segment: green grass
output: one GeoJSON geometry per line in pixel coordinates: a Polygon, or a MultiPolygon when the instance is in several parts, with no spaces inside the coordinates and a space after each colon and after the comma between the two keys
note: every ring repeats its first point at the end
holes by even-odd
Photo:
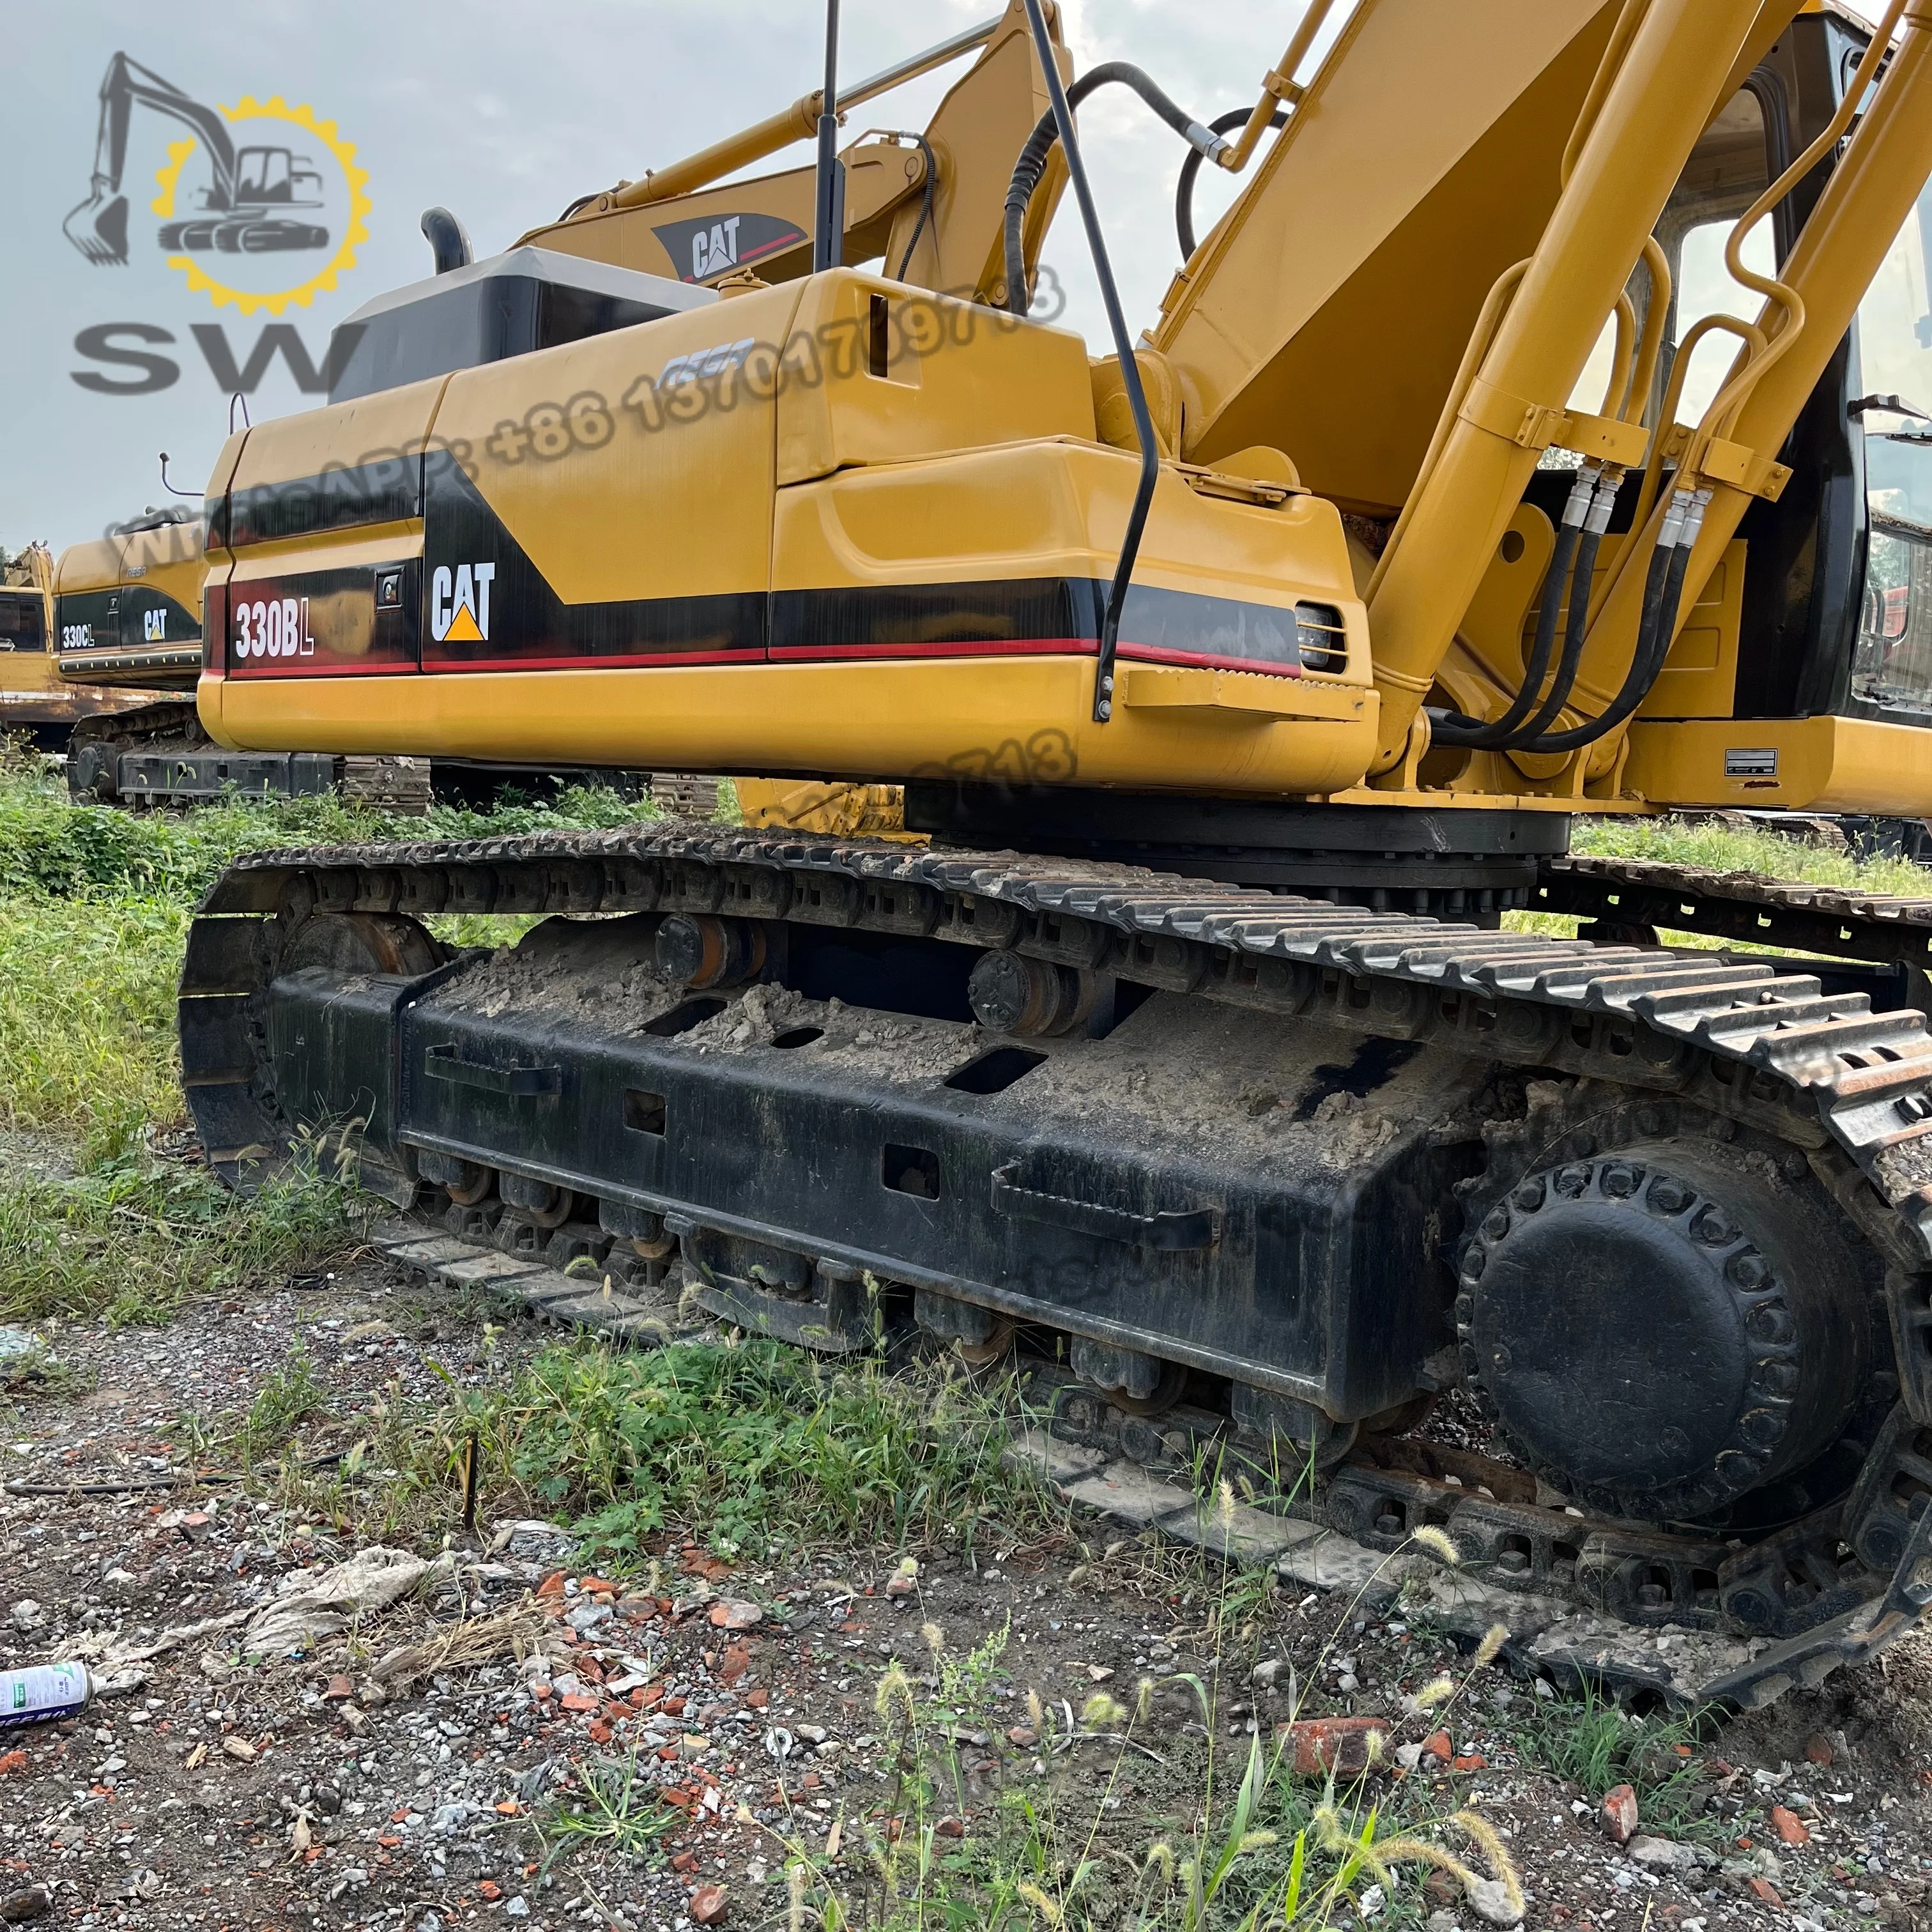
{"type": "Polygon", "coordinates": [[[425,818],[390,818],[331,799],[224,803],[184,813],[130,812],[74,804],[37,758],[0,756],[0,1126],[33,1131],[71,1150],[76,1172],[70,1180],[38,1179],[14,1162],[0,1179],[0,1319],[104,1313],[116,1322],[160,1319],[195,1292],[229,1292],[267,1275],[314,1264],[349,1240],[350,1195],[333,1176],[294,1172],[252,1200],[238,1202],[209,1176],[145,1156],[146,1130],[185,1120],[176,1052],[174,1002],[183,940],[195,902],[224,866],[247,850],[336,841],[499,836],[550,827],[595,827],[635,822],[641,808],[604,790],[566,792],[553,808],[512,802],[488,814],[440,808],[425,818]]]}
{"type": "Polygon", "coordinates": [[[223,868],[242,852],[308,844],[391,838],[434,839],[510,836],[545,829],[618,827],[652,816],[651,807],[601,788],[568,788],[550,805],[506,801],[490,812],[436,806],[426,815],[405,818],[382,814],[332,796],[286,800],[235,800],[184,812],[136,812],[71,802],[61,782],[18,760],[0,769],[0,900],[24,895],[63,896],[90,893],[164,898],[190,907],[223,868]]]}
{"type": "Polygon", "coordinates": [[[188,911],[170,898],[131,893],[58,897],[23,892],[0,898],[0,982],[8,990],[0,1004],[0,1120],[11,1126],[76,1132],[91,1158],[109,1158],[136,1142],[144,1124],[173,1124],[184,1112],[176,1068],[174,995],[188,911]]]}
{"type": "Polygon", "coordinates": [[[685,1814],[666,1802],[660,1786],[640,1772],[635,1750],[622,1760],[591,1758],[574,1772],[575,1790],[559,1796],[538,1829],[546,1846],[545,1870],[559,1858],[572,1851],[593,1849],[634,1857],[657,1851],[664,1837],[686,1821],[685,1814]]]}
{"type": "Polygon", "coordinates": [[[352,1241],[350,1195],[336,1180],[296,1166],[247,1201],[237,1198],[207,1173],[129,1153],[63,1180],[12,1178],[0,1183],[0,1321],[38,1320],[52,1316],[104,1316],[113,1324],[162,1320],[193,1295],[230,1292],[245,1285],[312,1267],[345,1250],[352,1241]]]}
{"type": "Polygon", "coordinates": [[[1575,822],[1572,849],[1579,854],[1662,862],[1719,872],[1752,872],[1775,879],[1910,896],[1932,896],[1932,873],[1906,860],[1859,858],[1826,844],[1714,821],[1688,823],[1672,818],[1581,817],[1575,822]]]}
{"type": "Polygon", "coordinates": [[[498,1388],[462,1394],[418,1418],[400,1460],[440,1484],[471,1437],[479,1444],[482,1492],[499,1514],[509,1498],[568,1521],[588,1558],[620,1570],[641,1562],[646,1540],[665,1527],[687,1530],[726,1556],[766,1556],[784,1548],[852,1540],[890,1550],[925,1546],[964,1534],[988,1514],[1006,1524],[1048,1506],[1036,1482],[1001,1463],[1012,1419],[988,1398],[948,1382],[894,1377],[876,1361],[836,1366],[764,1341],[732,1346],[687,1342],[641,1354],[581,1342],[549,1349],[498,1388]]]}
{"type": "Polygon", "coordinates": [[[1644,1829],[1673,1837],[1697,1837],[1719,1828],[1700,1820],[1705,1772],[1697,1753],[1705,1723],[1698,1715],[1635,1717],[1588,1689],[1581,1696],[1536,1702],[1517,1739],[1522,1756],[1581,1787],[1594,1802],[1619,1784],[1628,1784],[1636,1793],[1644,1829]]]}

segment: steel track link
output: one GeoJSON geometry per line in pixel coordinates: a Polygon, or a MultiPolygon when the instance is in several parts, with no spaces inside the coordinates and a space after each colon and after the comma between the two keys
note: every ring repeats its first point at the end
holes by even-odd
{"type": "MultiPolygon", "coordinates": [[[[1172,992],[1317,1019],[1328,1024],[1685,1096],[1774,1130],[1803,1149],[1835,1198],[1890,1262],[1892,1316],[1903,1363],[1932,1354],[1932,1042],[1920,1010],[1874,1014],[1864,993],[1826,994],[1813,975],[1782,974],[1772,962],[1727,964],[1378,913],[1119,866],[671,824],[618,832],[262,852],[238,860],[208,891],[191,930],[182,984],[184,1077],[189,1090],[220,1088],[231,1132],[208,1148],[211,1162],[232,1179],[286,1135],[265,1094],[249,1135],[239,1091],[263,1086],[249,1000],[274,975],[281,920],[335,914],[716,912],[951,940],[1108,972],[1172,992]]],[[[1697,1693],[1748,1705],[1876,1652],[1932,1604],[1932,1510],[1922,1512],[1888,1586],[1814,1629],[1690,1670],[1697,1693]]],[[[1524,1661],[1615,1672],[1621,1624],[1596,1615],[1586,1649],[1522,1647],[1524,1661]]],[[[1691,1694],[1682,1668],[1661,1672],[1649,1654],[1623,1674],[1681,1700],[1691,1694]]],[[[1932,1397],[1932,1367],[1904,1375],[1912,1414],[1932,1397]]],[[[1620,1526],[1570,1520],[1573,1534],[1630,1537],[1620,1526]]],[[[1528,1584],[1561,1589],[1540,1566],[1528,1584]]]]}
{"type": "Polygon", "coordinates": [[[1860,892],[1844,888],[1778,881],[1750,872],[1721,872],[1653,861],[1574,856],[1542,860],[1532,903],[1535,910],[1709,934],[1758,944],[1869,961],[1897,962],[1924,970],[1932,967],[1932,896],[1918,898],[1860,892]]]}

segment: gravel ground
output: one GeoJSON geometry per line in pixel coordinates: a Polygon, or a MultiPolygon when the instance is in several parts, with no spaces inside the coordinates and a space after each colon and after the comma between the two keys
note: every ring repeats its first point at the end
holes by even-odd
{"type": "MultiPolygon", "coordinates": [[[[1687,1800],[1619,1848],[1593,1799],[1542,1768],[1529,1740],[1557,1702],[1534,1687],[1480,1671],[1442,1730],[1403,1702],[1441,1670],[1469,1671],[1453,1644],[1394,1617],[1354,1617],[1340,1600],[1276,1592],[1219,1640],[1182,1555],[1132,1544],[1097,1557],[1069,1538],[929,1560],[910,1579],[888,1550],[832,1550],[785,1570],[732,1568],[674,1534],[628,1580],[588,1574],[560,1532],[519,1519],[462,1531],[460,1491],[417,1556],[442,1555],[410,1592],[289,1656],[242,1652],[252,1617],[361,1550],[359,1539],[269,1493],[233,1486],[0,1497],[0,1668],[90,1653],[126,1684],[72,1721],[0,1732],[0,1922],[33,1916],[81,1928],[575,1925],[681,1932],[692,1924],[784,1923],[784,1840],[823,1851],[835,1822],[850,1837],[891,1786],[874,1695],[889,1661],[929,1671],[932,1624],[954,1658],[1012,1623],[985,1730],[961,1733],[958,1829],[980,1833],[1007,1791],[1043,1774],[1132,1857],[1189,1802],[1211,1748],[1233,1767],[1291,1711],[1385,1717],[1400,1779],[1387,1804],[1412,1817],[1474,1804],[1504,1832],[1536,1928],[1932,1924],[1932,1636],[1712,1736],[1687,1800]],[[670,1828],[633,1854],[589,1843],[552,1858],[559,1810],[583,1809],[585,1779],[634,1754],[638,1775],[663,1791],[670,1828]],[[1054,1756],[1037,1736],[1028,1694],[1075,1713],[1100,1684],[1127,1698],[1144,1676],[1159,1679],[1150,1759],[1090,1742],[1054,1756]],[[219,1624],[131,1666],[117,1661],[182,1626],[219,1624]],[[1211,1740],[1179,1676],[1218,1686],[1211,1740]]],[[[65,1382],[0,1394],[0,1472],[14,1484],[122,1481],[158,1474],[182,1457],[182,1417],[238,1411],[300,1342],[329,1397],[304,1453],[342,1446],[375,1402],[501,1376],[553,1334],[512,1318],[486,1348],[485,1310],[364,1262],[314,1284],[190,1306],[160,1330],[44,1328],[65,1382]]],[[[1482,1921],[1440,1887],[1423,1909],[1434,1932],[1482,1921]]],[[[1099,1546],[1109,1526],[1075,1523],[1099,1546]]]]}

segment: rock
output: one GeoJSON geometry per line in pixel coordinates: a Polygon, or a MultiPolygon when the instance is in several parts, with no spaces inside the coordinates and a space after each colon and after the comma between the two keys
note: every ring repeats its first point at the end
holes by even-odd
{"type": "Polygon", "coordinates": [[[1780,1895],[1768,1880],[1760,1876],[1754,1876],[1748,1881],[1749,1889],[1761,1902],[1776,1909],[1781,1909],[1783,1902],[1780,1895]]]}
{"type": "Polygon", "coordinates": [[[733,1631],[749,1629],[763,1621],[764,1612],[758,1604],[722,1598],[711,1605],[707,1613],[709,1622],[716,1627],[733,1631]]]}
{"type": "Polygon", "coordinates": [[[53,1909],[51,1889],[44,1884],[35,1884],[26,1889],[0,1898],[0,1924],[26,1924],[50,1915],[53,1909]]]}
{"type": "Polygon", "coordinates": [[[40,1374],[51,1364],[38,1337],[27,1330],[18,1328],[0,1327],[0,1387],[40,1374]]]}
{"type": "Polygon", "coordinates": [[[1264,1660],[1256,1666],[1251,1674],[1252,1681],[1257,1685],[1264,1688],[1273,1686],[1279,1673],[1285,1666],[1285,1660],[1277,1658],[1264,1660]]]}
{"type": "Polygon", "coordinates": [[[1395,1755],[1398,1767],[1405,1771],[1414,1771],[1419,1764],[1424,1748],[1419,1742],[1411,1742],[1396,1746],[1395,1755]]]}
{"type": "Polygon", "coordinates": [[[1372,1716],[1304,1720],[1276,1726],[1276,1736],[1291,1747],[1293,1772],[1303,1777],[1334,1775],[1345,1780],[1363,1775],[1382,1756],[1381,1744],[1390,1729],[1385,1720],[1372,1716]]]}
{"type": "Polygon", "coordinates": [[[1779,1840],[1789,1847],[1802,1845],[1809,1842],[1810,1833],[1794,1813],[1781,1804],[1773,1807],[1769,1814],[1771,1824],[1779,1840]]]}
{"type": "Polygon", "coordinates": [[[1830,1740],[1821,1732],[1814,1732],[1806,1738],[1803,1748],[1805,1758],[1813,1764],[1822,1767],[1829,1767],[1834,1762],[1834,1751],[1830,1740]]]}
{"type": "Polygon", "coordinates": [[[1472,1891],[1468,1903],[1478,1916],[1490,1924],[1507,1928],[1516,1926],[1522,1922],[1522,1912],[1520,1906],[1512,1904],[1508,1888],[1501,1880],[1486,1879],[1478,1881],[1472,1891]]]}
{"type": "Polygon", "coordinates": [[[1038,1733],[1029,1726],[1016,1725],[1008,1728],[1006,1734],[1009,1742],[1018,1748],[1030,1748],[1038,1743],[1038,1733]]]}
{"type": "Polygon", "coordinates": [[[10,1606],[10,1620],[15,1628],[23,1635],[32,1635],[44,1628],[46,1622],[46,1614],[41,1604],[32,1598],[22,1598],[10,1606]]]}
{"type": "Polygon", "coordinates": [[[885,1586],[885,1594],[889,1598],[897,1598],[910,1596],[916,1590],[919,1568],[916,1559],[908,1557],[902,1559],[897,1570],[885,1586]]]}
{"type": "Polygon", "coordinates": [[[511,1897],[504,1907],[507,1916],[514,1918],[520,1919],[528,1917],[530,1908],[526,1899],[520,1895],[511,1897]]]}
{"type": "Polygon", "coordinates": [[[694,1924],[709,1927],[722,1922],[728,1911],[728,1895],[724,1887],[714,1884],[701,1886],[692,1894],[687,1910],[694,1924]]]}
{"type": "Polygon", "coordinates": [[[1697,1866],[1700,1862],[1696,1849],[1692,1846],[1654,1837],[1639,1835],[1631,1839],[1627,1848],[1629,1857],[1637,1864],[1658,1870],[1688,1870],[1697,1866]]]}
{"type": "Polygon", "coordinates": [[[1461,1923],[1452,1910],[1438,1910],[1432,1912],[1426,1924],[1425,1932],[1462,1932],[1461,1923]]]}
{"type": "Polygon", "coordinates": [[[1605,1832],[1618,1844],[1627,1844],[1639,1828],[1639,1811],[1636,1794],[1630,1785],[1624,1784],[1618,1785],[1606,1793],[1600,1808],[1600,1819],[1605,1832]]]}

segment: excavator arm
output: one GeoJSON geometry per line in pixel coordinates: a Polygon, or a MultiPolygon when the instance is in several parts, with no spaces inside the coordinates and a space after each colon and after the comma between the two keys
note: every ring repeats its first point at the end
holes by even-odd
{"type": "MultiPolygon", "coordinates": [[[[1141,358],[1178,454],[1211,466],[1264,446],[1286,453],[1304,484],[1349,516],[1382,701],[1376,785],[1412,789],[1434,742],[1430,782],[1505,793],[1553,786],[1580,796],[1617,766],[1626,726],[1752,502],[1768,496],[1777,458],[1927,173],[1927,19],[1922,4],[1889,7],[1880,39],[1903,26],[1882,82],[1784,266],[1734,329],[1746,341],[1717,418],[1673,430],[1658,357],[1671,290],[1653,232],[1690,152],[1792,22],[1797,0],[1478,0],[1450,9],[1423,0],[1360,0],[1325,58],[1301,78],[1284,61],[1226,164],[1258,155],[1243,193],[1177,273],[1141,358]],[[1570,548],[1524,494],[1545,448],[1576,448],[1606,518],[1628,474],[1642,528],[1605,546],[1615,562],[1571,625],[1561,580],[1570,548]],[[1600,333],[1618,309],[1621,395],[1570,407],[1571,394],[1600,333]],[[1523,641],[1540,580],[1550,621],[1562,616],[1565,656],[1534,658],[1523,641]],[[1645,591],[1652,552],[1684,551],[1650,638],[1645,591]],[[1279,115],[1286,128],[1264,150],[1249,135],[1279,115]]],[[[1794,165],[1751,215],[1761,220],[1802,176],[1794,165]]]]}
{"type": "Polygon", "coordinates": [[[206,146],[214,175],[216,202],[224,208],[232,204],[235,152],[220,116],[122,52],[116,52],[100,88],[100,115],[89,196],[64,218],[63,230],[87,260],[98,265],[124,265],[127,261],[128,202],[121,191],[131,110],[138,101],[190,126],[206,146]]]}

